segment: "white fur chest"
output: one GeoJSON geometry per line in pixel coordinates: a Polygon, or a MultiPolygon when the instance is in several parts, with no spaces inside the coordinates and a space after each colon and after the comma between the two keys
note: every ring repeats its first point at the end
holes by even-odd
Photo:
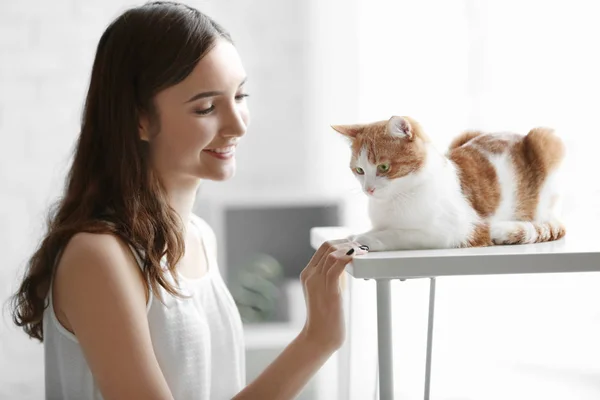
{"type": "Polygon", "coordinates": [[[422,195],[406,198],[400,197],[389,200],[385,200],[369,199],[369,215],[374,229],[420,229],[432,225],[436,215],[436,211],[432,202],[425,200],[422,195]]]}
{"type": "Polygon", "coordinates": [[[424,180],[422,184],[414,187],[409,191],[399,191],[388,199],[384,200],[372,198],[369,202],[369,215],[371,219],[373,230],[406,230],[414,232],[419,232],[425,235],[424,243],[437,247],[453,247],[463,242],[473,229],[473,225],[480,220],[462,193],[456,171],[450,163],[436,168],[435,173],[428,173],[429,179],[424,180]]]}

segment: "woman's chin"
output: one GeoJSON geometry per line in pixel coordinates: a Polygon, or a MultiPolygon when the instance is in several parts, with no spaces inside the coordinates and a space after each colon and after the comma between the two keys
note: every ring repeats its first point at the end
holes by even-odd
{"type": "Polygon", "coordinates": [[[205,179],[215,181],[226,181],[234,177],[236,170],[235,166],[229,166],[228,168],[224,168],[207,173],[203,174],[202,178],[205,179]]]}

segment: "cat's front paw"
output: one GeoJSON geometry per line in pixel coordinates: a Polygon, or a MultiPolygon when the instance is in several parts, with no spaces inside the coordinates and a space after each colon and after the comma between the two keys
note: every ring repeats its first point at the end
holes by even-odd
{"type": "Polygon", "coordinates": [[[353,235],[351,240],[362,245],[367,245],[369,251],[386,251],[386,249],[383,242],[378,239],[373,235],[367,234],[362,234],[358,235],[353,235]]]}

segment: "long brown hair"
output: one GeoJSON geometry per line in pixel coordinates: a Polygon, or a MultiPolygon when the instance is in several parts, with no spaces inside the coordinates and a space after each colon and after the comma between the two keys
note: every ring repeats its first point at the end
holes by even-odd
{"type": "Polygon", "coordinates": [[[197,63],[212,47],[219,37],[232,42],[228,33],[211,19],[197,10],[181,4],[169,2],[153,2],[126,11],[111,23],[100,38],[97,48],[83,114],[80,135],[77,141],[72,164],[67,177],[64,196],[50,207],[45,237],[29,261],[20,287],[10,300],[13,321],[31,337],[43,341],[42,319],[51,280],[60,254],[70,239],[78,232],[103,233],[113,234],[143,253],[143,273],[151,289],[156,292],[159,285],[173,295],[181,295],[166,279],[166,273],[173,273],[173,268],[182,255],[184,248],[180,218],[169,205],[163,186],[150,167],[148,144],[139,137],[139,117],[143,114],[150,116],[156,132],[160,124],[153,105],[153,98],[158,92],[183,80],[189,75],[197,63]],[[161,268],[160,261],[166,255],[168,272],[161,268]]]}

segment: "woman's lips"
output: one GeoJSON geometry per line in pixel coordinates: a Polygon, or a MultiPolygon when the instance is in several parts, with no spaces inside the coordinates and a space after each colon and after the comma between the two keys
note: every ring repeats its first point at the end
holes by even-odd
{"type": "Polygon", "coordinates": [[[235,156],[235,146],[227,146],[225,147],[218,148],[212,149],[207,149],[203,150],[203,151],[216,158],[223,160],[229,159],[235,156]]]}

